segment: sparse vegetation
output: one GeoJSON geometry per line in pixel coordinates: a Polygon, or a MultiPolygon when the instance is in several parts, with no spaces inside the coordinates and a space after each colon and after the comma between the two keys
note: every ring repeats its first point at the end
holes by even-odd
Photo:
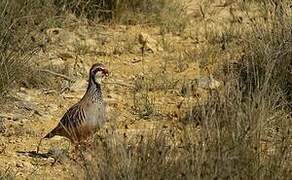
{"type": "MultiPolygon", "coordinates": [[[[272,26],[268,24],[264,25],[259,22],[251,24],[252,33],[240,34],[244,51],[244,55],[237,63],[224,63],[225,77],[225,85],[223,91],[211,92],[206,102],[201,105],[194,104],[192,111],[187,113],[183,119],[185,128],[177,135],[183,137],[179,146],[169,140],[175,135],[161,128],[146,138],[142,136],[139,141],[132,144],[117,138],[111,137],[96,152],[102,153],[97,157],[105,157],[105,159],[96,159],[97,164],[87,173],[88,178],[107,179],[191,179],[195,178],[204,179],[286,179],[291,176],[291,156],[292,152],[291,131],[291,71],[291,48],[290,17],[273,17],[272,26]],[[200,128],[200,134],[190,133],[195,131],[198,124],[200,128]],[[112,154],[120,154],[113,157],[112,154]],[[196,141],[192,141],[193,137],[196,141]]],[[[229,43],[229,31],[216,38],[220,39],[213,44],[220,44],[229,43]]],[[[143,84],[148,86],[155,86],[158,76],[154,76],[156,81],[151,82],[144,79],[140,80],[136,86],[142,88],[143,84]]],[[[217,51],[216,57],[223,52],[217,51]]]]}
{"type": "MultiPolygon", "coordinates": [[[[292,50],[292,13],[287,1],[239,1],[214,5],[212,1],[203,1],[198,8],[198,14],[187,15],[187,3],[174,0],[120,0],[96,0],[68,0],[30,1],[9,0],[0,2],[0,95],[2,96],[15,85],[34,88],[43,86],[50,77],[38,68],[38,63],[32,59],[48,45],[48,52],[44,52],[47,61],[59,60],[47,72],[57,70],[60,74],[78,64],[82,70],[86,70],[86,64],[97,60],[106,62],[113,74],[110,78],[121,81],[102,90],[109,101],[111,120],[106,128],[98,132],[92,147],[79,149],[79,157],[71,160],[71,148],[59,143],[51,149],[53,142],[43,148],[49,153],[37,154],[31,151],[35,142],[46,129],[44,119],[57,119],[57,114],[69,104],[76,95],[56,90],[52,87],[34,96],[43,97],[38,104],[41,108],[26,104],[15,106],[23,112],[30,112],[19,123],[17,119],[6,122],[7,116],[0,117],[0,134],[15,129],[21,133],[7,133],[0,147],[0,158],[10,158],[6,166],[0,166],[0,179],[9,179],[12,175],[25,177],[16,173],[31,169],[31,174],[25,174],[28,179],[32,176],[45,177],[40,173],[51,174],[57,169],[72,178],[99,179],[289,179],[292,175],[292,113],[292,50]],[[75,41],[67,47],[54,46],[39,39],[50,26],[67,29],[71,32],[78,31],[75,41]],[[220,88],[193,93],[182,91],[194,78],[194,74],[215,74],[223,84],[220,88]],[[144,28],[161,45],[162,51],[144,53],[142,58],[136,37],[144,28]],[[33,163],[17,167],[9,151],[13,151],[11,146],[29,151],[18,157],[24,162],[29,157],[33,163]],[[93,26],[91,35],[81,36],[83,27],[73,28],[75,21],[83,21],[82,26],[93,26]],[[66,26],[66,21],[57,21],[73,14],[75,19],[66,26]],[[224,16],[229,16],[230,22],[224,24],[224,16]],[[216,12],[223,17],[217,23],[216,12]],[[96,43],[97,59],[94,55],[96,50],[90,46],[96,43]],[[23,129],[29,129],[33,133],[22,133],[23,129]],[[35,128],[35,119],[42,127],[35,128]],[[220,14],[226,10],[226,14],[220,14]]],[[[26,94],[17,98],[26,102],[33,98],[26,94]]],[[[77,95],[80,87],[73,80],[77,95]]]]}
{"type": "Polygon", "coordinates": [[[36,40],[37,31],[42,29],[45,16],[50,13],[50,8],[46,3],[39,1],[30,2],[29,0],[21,1],[14,0],[10,1],[4,1],[0,2],[0,47],[0,95],[2,96],[13,84],[22,83],[29,84],[33,86],[37,86],[43,83],[41,74],[35,68],[33,64],[30,60],[32,56],[44,46],[44,42],[36,40]],[[44,8],[40,10],[40,7],[46,7],[44,8]]]}
{"type": "MultiPolygon", "coordinates": [[[[4,1],[0,3],[1,21],[1,43],[0,86],[0,92],[1,94],[15,82],[23,82],[27,85],[31,83],[34,86],[44,83],[39,77],[42,73],[33,70],[36,69],[30,59],[36,52],[44,48],[46,41],[38,39],[41,31],[50,26],[60,24],[57,19],[59,15],[70,12],[82,17],[86,17],[90,19],[98,17],[105,20],[129,24],[133,24],[153,23],[161,26],[163,32],[171,32],[177,31],[182,32],[187,22],[186,20],[177,20],[178,17],[184,18],[184,14],[174,14],[177,13],[184,13],[184,7],[175,1],[164,0],[150,1],[86,1],[69,1],[65,0],[59,1],[33,1],[26,0],[21,2],[16,0],[11,1],[4,1]],[[129,22],[132,20],[138,21],[136,22],[129,22]]],[[[77,42],[75,47],[78,51],[78,54],[85,54],[89,48],[77,42]]]]}
{"type": "Polygon", "coordinates": [[[146,89],[141,92],[134,92],[133,103],[134,104],[133,107],[134,114],[137,114],[141,118],[149,119],[150,117],[150,115],[154,114],[155,109],[154,98],[151,98],[150,93],[149,95],[149,90],[146,89]]]}
{"type": "Polygon", "coordinates": [[[0,172],[0,179],[7,180],[13,180],[15,177],[15,175],[11,174],[10,170],[11,172],[11,168],[9,166],[4,172],[0,172]]]}
{"type": "Polygon", "coordinates": [[[127,24],[133,25],[138,24],[153,25],[160,25],[162,33],[171,32],[182,33],[186,26],[187,22],[186,14],[185,9],[186,5],[179,1],[169,0],[151,0],[153,1],[145,0],[99,0],[95,1],[79,0],[62,0],[60,1],[55,1],[55,3],[61,12],[66,12],[70,11],[78,16],[82,16],[92,20],[96,20],[127,24]]]}

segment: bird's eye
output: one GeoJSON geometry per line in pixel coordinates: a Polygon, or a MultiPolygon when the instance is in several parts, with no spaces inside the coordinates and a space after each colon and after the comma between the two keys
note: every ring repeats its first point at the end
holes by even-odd
{"type": "Polygon", "coordinates": [[[95,75],[97,72],[103,72],[104,70],[104,68],[100,67],[98,67],[96,68],[92,71],[95,75]]]}
{"type": "Polygon", "coordinates": [[[104,68],[100,67],[96,69],[98,70],[96,71],[104,71],[104,68]]]}
{"type": "Polygon", "coordinates": [[[100,71],[104,69],[101,67],[96,68],[100,71]]]}

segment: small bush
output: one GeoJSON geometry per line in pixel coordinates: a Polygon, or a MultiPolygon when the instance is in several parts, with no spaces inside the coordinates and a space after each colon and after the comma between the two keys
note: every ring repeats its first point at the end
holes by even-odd
{"type": "Polygon", "coordinates": [[[286,103],[288,103],[291,109],[292,95],[292,83],[291,79],[292,65],[291,61],[292,51],[291,52],[292,46],[292,34],[291,32],[292,24],[290,23],[292,19],[290,18],[283,24],[279,22],[273,22],[275,23],[272,28],[261,28],[254,31],[249,39],[252,39],[247,44],[245,48],[246,52],[241,61],[238,65],[240,69],[240,84],[243,91],[248,92],[253,92],[254,90],[267,91],[277,91],[285,96],[284,101],[286,98],[286,103]]]}
{"type": "Polygon", "coordinates": [[[35,70],[33,65],[30,60],[33,55],[42,48],[42,43],[36,41],[35,37],[37,32],[38,27],[40,30],[42,23],[46,17],[51,11],[48,6],[49,2],[37,1],[31,1],[27,0],[25,1],[14,0],[10,1],[1,1],[0,4],[0,95],[1,95],[14,84],[17,83],[27,81],[24,83],[31,83],[34,85],[44,80],[38,80],[42,74],[35,70]]]}
{"type": "Polygon", "coordinates": [[[134,92],[133,102],[133,106],[132,108],[135,114],[139,115],[140,118],[144,118],[146,119],[148,118],[155,113],[155,106],[153,98],[151,98],[148,91],[146,90],[142,92],[134,92]]]}
{"type": "Polygon", "coordinates": [[[54,0],[55,4],[58,8],[60,13],[63,13],[68,11],[73,13],[80,17],[81,16],[85,17],[91,20],[99,20],[103,22],[116,22],[126,24],[149,24],[160,25],[162,33],[172,32],[181,33],[185,28],[187,24],[187,18],[185,10],[185,5],[179,1],[171,0],[99,0],[95,1],[81,0],[60,0],[62,1],[54,0]]]}

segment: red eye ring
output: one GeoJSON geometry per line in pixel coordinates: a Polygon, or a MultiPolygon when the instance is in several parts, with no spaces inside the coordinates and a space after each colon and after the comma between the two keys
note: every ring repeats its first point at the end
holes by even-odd
{"type": "Polygon", "coordinates": [[[108,70],[102,67],[98,67],[97,70],[97,71],[101,71],[104,75],[108,76],[109,74],[108,70]]]}

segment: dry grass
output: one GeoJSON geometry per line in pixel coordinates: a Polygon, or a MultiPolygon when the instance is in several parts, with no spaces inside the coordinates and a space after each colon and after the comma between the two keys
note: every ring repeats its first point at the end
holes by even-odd
{"type": "Polygon", "coordinates": [[[182,2],[171,0],[154,0],[150,1],[146,0],[105,0],[89,1],[83,0],[79,1],[75,0],[71,1],[67,0],[63,0],[59,1],[55,1],[55,4],[58,8],[60,12],[66,13],[70,12],[78,16],[85,17],[91,20],[104,22],[108,22],[126,24],[133,25],[137,24],[148,25],[157,25],[161,27],[161,33],[169,33],[167,32],[181,33],[183,32],[188,22],[185,10],[187,5],[182,2]]]}
{"type": "MultiPolygon", "coordinates": [[[[199,105],[193,104],[192,110],[182,119],[183,127],[176,135],[171,130],[157,129],[148,135],[126,140],[117,135],[109,135],[101,141],[97,141],[96,150],[92,153],[98,155],[90,161],[85,160],[85,174],[88,179],[211,179],[288,179],[292,176],[291,164],[292,160],[291,109],[291,41],[291,15],[283,15],[279,17],[273,15],[271,23],[253,22],[249,28],[251,32],[239,34],[243,43],[244,55],[235,63],[225,63],[223,67],[224,87],[222,91],[211,91],[206,102],[199,105]],[[170,140],[175,136],[181,137],[181,142],[170,140]],[[193,133],[199,129],[199,134],[193,133]]],[[[138,92],[146,86],[146,99],[150,86],[155,87],[158,77],[154,83],[144,78],[137,82],[138,92]]],[[[148,108],[149,100],[142,102],[140,115],[143,111],[151,112],[155,111],[155,107],[148,108]]],[[[223,43],[230,43],[229,37],[233,38],[229,31],[223,36],[216,37],[223,43]]]]}
{"type": "MultiPolygon", "coordinates": [[[[43,78],[40,73],[36,70],[31,61],[31,57],[37,52],[43,48],[44,44],[36,39],[37,31],[42,29],[46,13],[50,13],[50,10],[44,8],[39,9],[45,5],[39,1],[32,2],[30,1],[20,1],[14,0],[12,1],[1,1],[0,6],[0,42],[1,40],[0,47],[0,94],[1,96],[12,86],[18,83],[24,83],[25,85],[36,86],[44,84],[43,78]]],[[[49,5],[44,7],[49,8],[49,5]]]]}
{"type": "MultiPolygon", "coordinates": [[[[275,6],[272,0],[267,3],[260,1],[263,13],[268,15],[258,21],[250,18],[250,25],[246,28],[246,32],[242,32],[233,27],[222,33],[206,32],[207,46],[198,53],[178,50],[166,40],[162,42],[164,50],[172,54],[164,58],[165,62],[170,61],[175,62],[179,73],[184,72],[184,67],[195,61],[199,62],[200,67],[218,63],[217,57],[221,56],[232,46],[244,53],[239,61],[219,63],[221,68],[215,73],[222,76],[224,87],[219,90],[210,90],[206,101],[198,103],[191,101],[191,97],[185,96],[184,98],[190,98],[191,110],[171,126],[162,125],[151,130],[139,129],[135,130],[142,135],[128,137],[126,133],[122,135],[118,134],[119,130],[113,122],[112,129],[103,136],[95,139],[94,147],[92,151],[80,149],[81,158],[80,165],[86,179],[288,179],[292,176],[291,107],[291,77],[292,33],[291,14],[284,4],[280,9],[283,13],[273,12],[275,6]],[[271,14],[265,13],[271,10],[271,14]]],[[[180,32],[184,31],[186,20],[184,16],[173,10],[177,5],[171,6],[166,0],[144,1],[92,1],[64,1],[54,1],[61,13],[70,11],[80,16],[84,16],[90,19],[100,18],[128,24],[150,24],[160,25],[162,34],[169,32],[180,32]]],[[[0,44],[0,94],[4,92],[14,84],[26,81],[30,83],[40,84],[36,75],[31,75],[30,57],[40,47],[31,42],[29,31],[32,25],[21,25],[22,29],[18,30],[16,26],[18,22],[22,22],[28,11],[23,12],[14,10],[23,6],[13,6],[8,2],[0,4],[0,14],[4,19],[0,26],[0,44]],[[9,8],[15,12],[21,12],[13,16],[5,13],[9,8]]],[[[162,66],[161,71],[147,73],[143,71],[143,76],[139,76],[134,80],[133,99],[134,105],[132,109],[136,115],[143,119],[150,119],[157,111],[155,100],[152,96],[152,91],[160,91],[167,93],[180,85],[162,66]]],[[[67,153],[56,150],[50,150],[57,160],[67,159],[67,153]]],[[[76,44],[77,55],[87,54],[88,47],[76,44]]],[[[0,179],[9,178],[6,172],[0,174],[0,179]]],[[[133,49],[130,43],[124,47],[127,51],[133,49]]]]}
{"type": "MultiPolygon", "coordinates": [[[[0,67],[0,94],[4,93],[14,84],[23,83],[27,86],[37,86],[45,84],[44,79],[49,80],[38,71],[33,69],[35,69],[34,63],[30,61],[31,57],[40,50],[44,50],[46,42],[38,39],[43,30],[51,26],[60,26],[59,15],[66,14],[70,11],[79,16],[90,18],[97,17],[104,19],[108,19],[116,23],[122,23],[131,24],[130,20],[138,20],[133,24],[153,23],[157,25],[161,25],[161,31],[166,32],[183,32],[187,22],[186,19],[178,19],[177,17],[185,18],[182,4],[167,0],[147,1],[65,1],[45,1],[47,2],[37,1],[32,2],[28,0],[24,1],[12,0],[14,1],[4,1],[0,3],[1,23],[0,28],[1,32],[0,37],[1,44],[0,48],[1,52],[0,67]],[[136,15],[143,15],[140,19],[136,15]],[[176,13],[183,13],[181,14],[174,14],[176,13]],[[145,20],[148,22],[141,22],[145,20]]],[[[75,48],[79,50],[77,53],[82,55],[87,53],[89,48],[77,43],[75,48]]]]}
{"type": "Polygon", "coordinates": [[[233,74],[231,81],[236,80],[235,82],[227,86],[222,94],[214,92],[209,97],[208,101],[204,104],[193,108],[193,112],[188,114],[186,119],[184,119],[183,127],[180,131],[174,127],[167,129],[160,128],[155,130],[146,136],[136,137],[133,139],[124,139],[118,135],[108,135],[101,141],[97,141],[96,149],[92,152],[93,160],[85,160],[85,174],[88,179],[189,179],[197,178],[202,179],[286,179],[291,176],[291,113],[285,109],[287,104],[279,104],[279,100],[283,99],[283,95],[274,90],[262,91],[257,91],[246,95],[238,85],[239,79],[232,72],[228,72],[233,74]],[[173,137],[179,137],[180,141],[173,137]],[[194,133],[199,129],[199,133],[194,133]]]}

